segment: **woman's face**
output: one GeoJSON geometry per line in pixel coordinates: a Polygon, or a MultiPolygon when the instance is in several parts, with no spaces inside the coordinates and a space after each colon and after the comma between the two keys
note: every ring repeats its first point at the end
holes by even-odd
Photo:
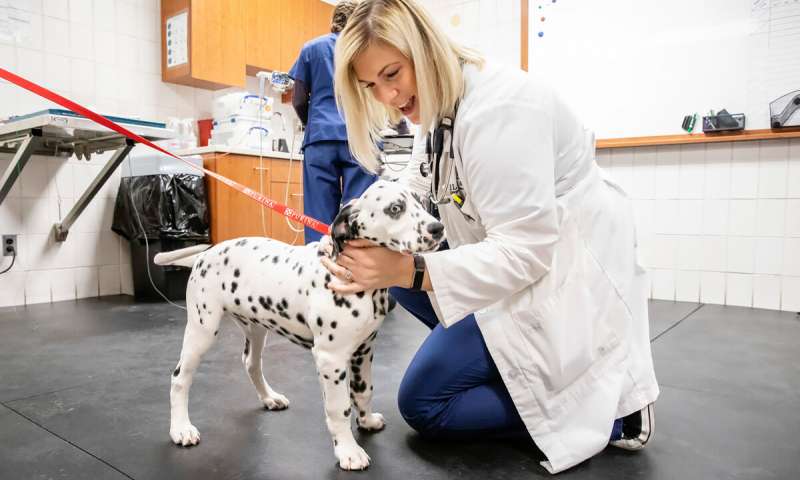
{"type": "Polygon", "coordinates": [[[361,87],[370,89],[376,100],[387,106],[398,110],[412,122],[418,124],[420,120],[420,112],[417,97],[417,87],[414,66],[398,49],[381,42],[374,42],[354,59],[353,66],[361,87]]]}

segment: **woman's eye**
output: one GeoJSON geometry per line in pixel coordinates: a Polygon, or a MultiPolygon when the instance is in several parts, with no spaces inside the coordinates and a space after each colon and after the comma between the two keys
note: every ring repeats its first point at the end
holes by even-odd
{"type": "Polygon", "coordinates": [[[398,74],[399,70],[399,69],[387,74],[387,78],[390,79],[392,79],[398,74]]]}

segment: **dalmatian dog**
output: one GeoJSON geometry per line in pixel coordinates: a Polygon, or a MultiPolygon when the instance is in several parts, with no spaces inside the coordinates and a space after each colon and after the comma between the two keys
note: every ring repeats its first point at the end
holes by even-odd
{"type": "Polygon", "coordinates": [[[331,235],[305,246],[291,246],[269,238],[255,237],[228,240],[212,247],[198,246],[156,255],[155,263],[161,265],[180,265],[192,267],[186,293],[187,321],[179,363],[172,373],[170,399],[171,408],[170,437],[175,444],[186,446],[196,445],[200,439],[198,429],[191,423],[188,412],[189,390],[202,356],[213,344],[223,317],[228,317],[241,328],[245,337],[242,361],[262,404],[269,410],[281,410],[289,407],[289,400],[269,386],[262,373],[262,352],[269,332],[281,335],[296,344],[311,350],[317,369],[322,390],[327,427],[332,437],[335,455],[342,470],[359,470],[368,467],[370,458],[354,439],[351,426],[351,412],[355,412],[357,427],[370,431],[379,431],[385,427],[384,416],[371,411],[373,343],[389,306],[387,290],[382,289],[341,296],[326,287],[326,283],[341,281],[329,273],[320,260],[323,255],[335,259],[348,239],[362,238],[405,254],[435,250],[444,238],[444,228],[403,185],[392,181],[378,180],[359,197],[342,208],[332,224],[331,235]]]}

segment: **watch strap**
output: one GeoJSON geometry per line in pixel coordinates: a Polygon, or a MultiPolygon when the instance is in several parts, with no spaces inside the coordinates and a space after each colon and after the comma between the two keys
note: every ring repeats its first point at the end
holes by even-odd
{"type": "Polygon", "coordinates": [[[424,258],[420,255],[413,255],[414,265],[414,275],[411,288],[413,290],[421,290],[424,278],[425,267],[425,263],[424,258]]]}

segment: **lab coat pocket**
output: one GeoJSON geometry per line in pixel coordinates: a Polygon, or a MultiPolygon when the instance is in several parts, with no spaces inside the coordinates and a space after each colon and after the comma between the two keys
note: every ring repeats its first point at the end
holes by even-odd
{"type": "Polygon", "coordinates": [[[590,370],[620,342],[605,314],[609,302],[614,302],[613,290],[596,261],[583,243],[575,230],[571,234],[575,238],[560,238],[565,243],[557,248],[553,267],[548,275],[554,275],[555,283],[549,282],[535,285],[532,289],[530,308],[517,310],[512,316],[523,338],[522,343],[529,351],[523,355],[522,363],[528,362],[526,368],[545,390],[543,397],[555,400],[543,406],[546,410],[564,408],[580,395],[579,390],[586,386],[586,382],[577,382],[583,378],[591,375],[590,370]]]}

